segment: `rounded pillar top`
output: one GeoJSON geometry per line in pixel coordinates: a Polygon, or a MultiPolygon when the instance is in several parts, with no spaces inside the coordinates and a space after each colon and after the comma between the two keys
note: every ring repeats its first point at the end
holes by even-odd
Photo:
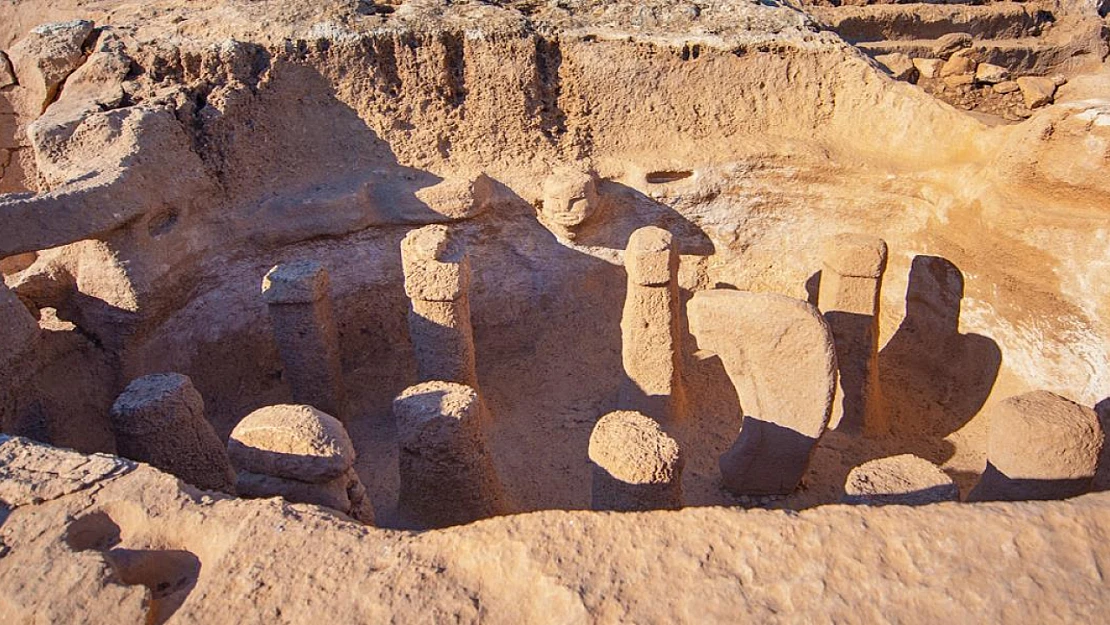
{"type": "Polygon", "coordinates": [[[469,282],[469,267],[464,245],[454,237],[446,226],[437,224],[411,230],[401,242],[402,268],[406,293],[412,299],[428,301],[453,301],[465,296],[469,282]]]}
{"type": "Polygon", "coordinates": [[[458,246],[452,246],[450,232],[447,226],[440,224],[434,224],[412,230],[405,236],[402,242],[402,252],[412,260],[433,260],[443,262],[457,262],[459,253],[458,246]]]}
{"type": "Polygon", "coordinates": [[[881,277],[886,268],[888,253],[887,244],[880,238],[869,235],[853,233],[842,233],[827,241],[824,251],[824,263],[830,269],[843,276],[874,278],[881,277]]]}
{"type": "Polygon", "coordinates": [[[122,435],[143,436],[159,431],[189,418],[203,418],[203,399],[192,383],[190,377],[177,373],[160,373],[144,376],[133,380],[118,397],[112,407],[110,415],[113,430],[122,435]]]}
{"type": "Polygon", "coordinates": [[[654,226],[646,226],[638,229],[631,234],[624,256],[626,270],[631,281],[644,286],[660,286],[668,283],[677,272],[677,251],[674,246],[674,236],[667,230],[654,226]]]}
{"type": "Polygon", "coordinates": [[[262,291],[265,301],[269,304],[281,304],[312,303],[326,296],[329,283],[328,272],[322,263],[312,260],[300,260],[276,265],[264,276],[262,283],[262,291]]]}
{"type": "Polygon", "coordinates": [[[471,387],[463,384],[441,381],[428,381],[405,389],[393,402],[393,411],[397,421],[398,437],[402,445],[417,441],[425,430],[434,429],[457,430],[477,423],[480,418],[481,405],[478,393],[471,387]]]}
{"type": "Polygon", "coordinates": [[[356,454],[352,443],[342,423],[333,417],[311,406],[284,404],[261,408],[249,414],[236,425],[228,441],[228,451],[232,463],[238,470],[314,483],[333,479],[345,473],[353,464],[356,454]]]}
{"type": "Polygon", "coordinates": [[[845,484],[845,502],[875,505],[884,504],[917,505],[943,501],[958,501],[959,489],[948,475],[932,462],[911,454],[903,454],[869,461],[851,470],[845,484]]]}
{"type": "Polygon", "coordinates": [[[602,416],[595,426],[590,437],[588,452],[590,460],[616,479],[629,484],[660,484],[673,482],[681,472],[683,461],[677,442],[661,430],[656,422],[641,413],[632,411],[615,411],[602,416]]]}
{"type": "Polygon", "coordinates": [[[988,439],[988,460],[1010,479],[1069,479],[1093,476],[1106,435],[1094,410],[1047,391],[1038,390],[1011,397],[998,403],[991,409],[988,439]]]}

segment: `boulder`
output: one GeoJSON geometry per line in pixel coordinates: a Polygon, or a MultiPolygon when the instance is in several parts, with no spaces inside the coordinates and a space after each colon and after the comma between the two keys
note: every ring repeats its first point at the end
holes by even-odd
{"type": "Polygon", "coordinates": [[[935,56],[942,59],[947,58],[957,51],[970,47],[973,43],[973,39],[971,35],[967,33],[958,32],[944,35],[937,39],[934,46],[934,52],[935,56]]]}
{"type": "Polygon", "coordinates": [[[1056,84],[1049,78],[1034,76],[1023,76],[1016,80],[1017,84],[1020,89],[1023,96],[1026,107],[1030,109],[1036,108],[1052,103],[1056,89],[1056,84]]]}
{"type": "Polygon", "coordinates": [[[44,24],[36,27],[24,38],[17,42],[9,51],[9,56],[14,67],[15,76],[21,87],[29,90],[31,99],[44,110],[53,100],[62,82],[85,61],[83,46],[93,31],[93,23],[84,19],[67,22],[44,24]]]}
{"type": "Polygon", "coordinates": [[[943,78],[956,75],[974,74],[976,69],[976,64],[974,60],[962,55],[957,54],[950,57],[941,68],[939,76],[943,78]]]}
{"type": "Polygon", "coordinates": [[[1033,500],[1066,498],[1085,493],[1090,489],[1097,469],[1105,437],[1102,424],[1094,410],[1077,404],[1063,397],[1042,390],[1011,397],[993,406],[989,413],[987,467],[969,497],[973,501],[996,500],[1033,500]]]}
{"type": "Polygon", "coordinates": [[[974,84],[975,80],[974,74],[969,73],[944,76],[943,81],[947,88],[953,89],[974,84]]]}
{"type": "Polygon", "coordinates": [[[903,53],[893,53],[875,56],[875,60],[885,67],[894,79],[909,82],[915,82],[918,75],[918,71],[910,57],[903,53]]]}
{"type": "Polygon", "coordinates": [[[903,454],[869,461],[853,469],[846,480],[844,502],[848,504],[883,505],[891,504],[902,505],[920,505],[945,501],[959,501],[959,490],[950,477],[933,463],[911,454],[903,454]]]}
{"type": "Polygon", "coordinates": [[[916,58],[912,61],[915,68],[918,70],[920,77],[932,79],[940,77],[940,71],[945,61],[941,59],[933,58],[916,58]]]}
{"type": "Polygon", "coordinates": [[[228,442],[228,452],[236,470],[312,483],[324,482],[344,475],[353,464],[355,457],[354,447],[341,421],[308,405],[273,405],[256,410],[239,422],[232,432],[228,442]]]}
{"type": "Polygon", "coordinates": [[[993,85],[992,90],[1000,94],[1006,94],[1018,91],[1020,87],[1019,87],[1017,81],[1007,80],[993,85]]]}
{"type": "Polygon", "coordinates": [[[988,63],[981,63],[976,66],[975,77],[976,81],[985,84],[996,84],[1009,80],[1010,73],[1008,69],[1004,67],[988,63]]]}

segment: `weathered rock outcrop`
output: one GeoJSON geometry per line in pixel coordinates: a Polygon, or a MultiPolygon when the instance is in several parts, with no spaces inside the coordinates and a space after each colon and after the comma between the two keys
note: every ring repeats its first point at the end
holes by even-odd
{"type": "Polygon", "coordinates": [[[897,620],[908,623],[972,620],[987,622],[1097,622],[1110,605],[1099,571],[1107,565],[1103,539],[1110,495],[1096,494],[1064,502],[993,504],[939,504],[922,508],[828,506],[799,513],[711,508],[662,513],[608,514],[552,511],[494,519],[467,526],[417,535],[364,528],[312,506],[203,496],[154,469],[102,456],[90,457],[4,437],[0,441],[0,486],[4,523],[0,528],[0,620],[19,623],[34,618],[51,622],[159,622],[170,616],[178,623],[266,620],[279,612],[285,622],[423,620],[510,623],[550,621],[552,613],[569,622],[637,621],[732,620],[740,613],[761,620],[897,620]],[[821,580],[799,582],[798,569],[814,569],[821,580]]]}

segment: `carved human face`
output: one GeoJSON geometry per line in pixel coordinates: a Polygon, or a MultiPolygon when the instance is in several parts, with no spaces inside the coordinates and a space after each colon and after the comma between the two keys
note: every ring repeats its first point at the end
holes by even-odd
{"type": "Polygon", "coordinates": [[[587,221],[596,210],[599,204],[595,178],[587,172],[571,170],[556,171],[545,181],[542,213],[546,221],[571,230],[587,221]]]}

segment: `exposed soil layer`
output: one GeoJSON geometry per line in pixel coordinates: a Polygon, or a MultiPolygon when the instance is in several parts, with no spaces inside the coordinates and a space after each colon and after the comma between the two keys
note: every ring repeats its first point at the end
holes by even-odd
{"type": "MultiPolygon", "coordinates": [[[[966,497],[987,465],[988,409],[1011,396],[1040,388],[1110,413],[1110,253],[1106,198],[1110,192],[1110,87],[1104,19],[1089,3],[811,6],[725,2],[265,3],[192,2],[15,2],[0,8],[0,231],[1,309],[13,320],[0,335],[0,421],[3,431],[86,452],[118,452],[109,417],[113,401],[136,377],[168,371],[188,375],[221,442],[252,410],[295,401],[299,384],[275,332],[301,336],[321,318],[307,308],[282,330],[262,293],[263,278],[276,265],[310,260],[329,302],[327,376],[307,358],[299,366],[342,388],[333,399],[358,454],[354,467],[382,528],[418,528],[398,507],[400,453],[392,400],[422,380],[420,337],[409,309],[418,290],[471,351],[484,441],[509,513],[590,508],[589,439],[599,418],[623,407],[622,319],[629,290],[624,251],[633,232],[652,225],[672,234],[679,309],[673,359],[677,416],[661,426],[681,451],[683,505],[805,509],[841,501],[848,472],[867,461],[909,453],[941,467],[966,497]],[[725,365],[690,333],[685,308],[695,294],[714,288],[783,295],[817,305],[825,244],[845,232],[881,237],[889,249],[877,302],[876,406],[888,428],[863,435],[834,429],[816,435],[799,486],[788,495],[755,498],[725,489],[718,464],[751,414],[725,365]],[[406,234],[432,224],[443,225],[467,262],[445,262],[453,280],[414,286],[400,251],[406,234]],[[549,177],[570,169],[584,190],[556,208],[549,177]]],[[[813,527],[779,513],[706,510],[639,518],[543,513],[419,539],[427,550],[547,523],[585,523],[584,549],[638,518],[661,534],[718,522],[752,533],[764,518],[804,546],[865,517],[889,528],[961,523],[963,545],[974,542],[979,521],[1022,532],[1003,508],[941,504],[932,513],[812,511],[813,527]]],[[[154,622],[182,614],[203,621],[207,557],[185,542],[131,539],[122,522],[108,511],[72,531],[70,548],[97,552],[123,583],[155,592],[154,622]]],[[[1068,513],[1094,537],[1099,496],[1073,503],[1009,509],[1064,529],[1068,513]]],[[[221,501],[213,505],[279,521],[305,510],[221,501]]],[[[441,605],[455,617],[471,586],[446,580],[441,605]]],[[[800,374],[774,379],[782,388],[830,386],[800,374]]],[[[496,547],[534,574],[531,556],[506,541],[496,547]]],[[[1102,462],[1094,489],[1110,489],[1110,463],[1102,462]]],[[[306,526],[339,524],[317,512],[303,512],[306,526]]],[[[850,558],[887,558],[889,549],[872,541],[873,550],[850,558]]],[[[343,525],[336,541],[372,540],[343,525]]],[[[767,611],[792,598],[752,600],[767,611]]],[[[582,609],[561,584],[550,593],[582,609]]]]}

